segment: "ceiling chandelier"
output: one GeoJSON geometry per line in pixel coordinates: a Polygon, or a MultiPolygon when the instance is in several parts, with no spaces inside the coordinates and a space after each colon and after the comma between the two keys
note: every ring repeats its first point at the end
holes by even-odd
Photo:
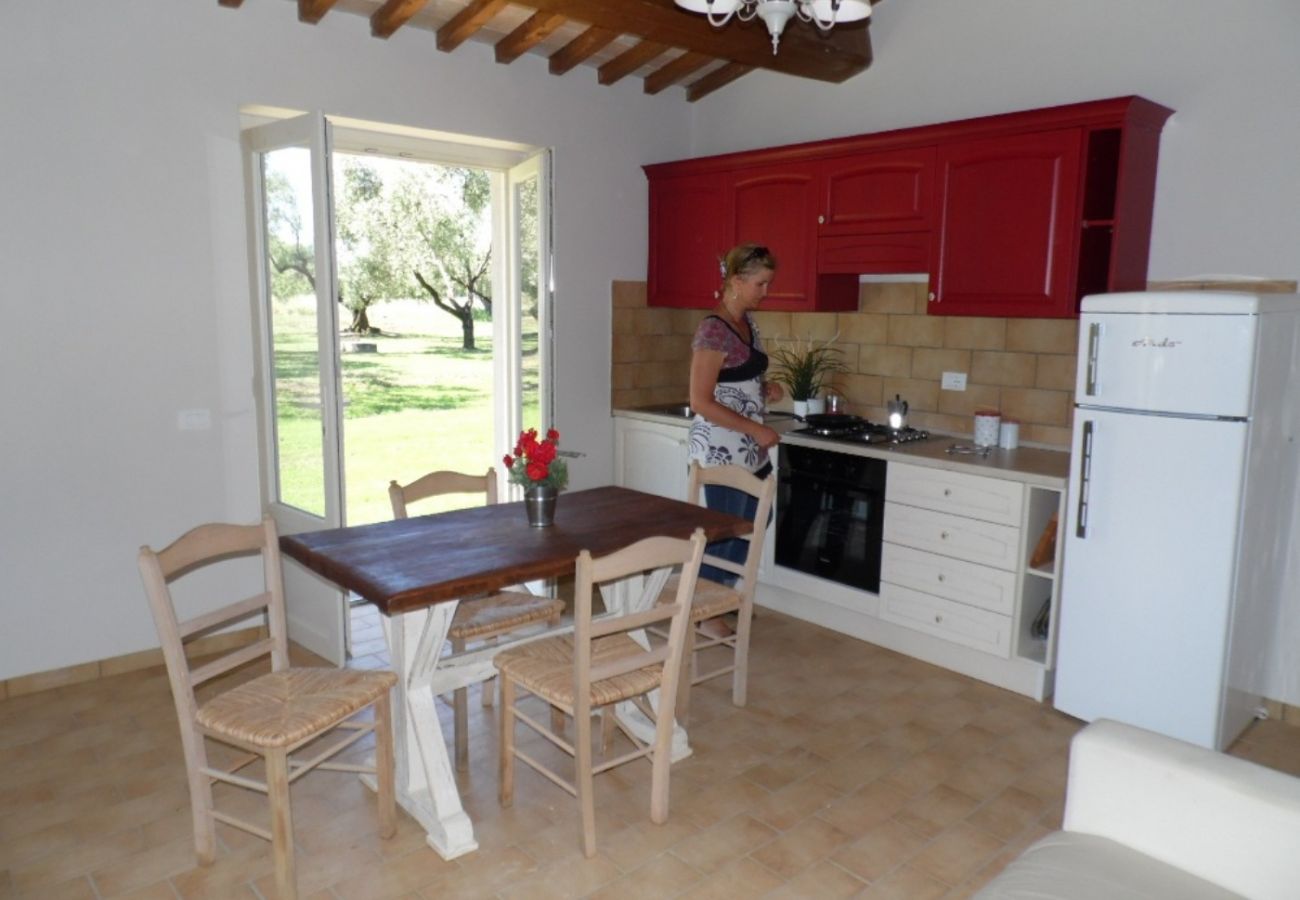
{"type": "Polygon", "coordinates": [[[829,31],[836,23],[858,21],[871,16],[870,0],[675,0],[677,5],[689,11],[706,14],[711,25],[718,27],[726,24],[734,15],[744,22],[757,17],[762,19],[771,35],[773,54],[777,53],[780,37],[787,22],[793,17],[815,24],[821,31],[829,31]]]}

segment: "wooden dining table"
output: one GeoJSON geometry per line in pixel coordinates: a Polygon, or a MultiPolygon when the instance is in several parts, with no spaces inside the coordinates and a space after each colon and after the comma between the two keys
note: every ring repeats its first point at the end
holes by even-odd
{"type": "MultiPolygon", "coordinates": [[[[620,487],[609,486],[560,494],[553,526],[530,527],[522,502],[503,503],[384,522],[280,537],[284,554],[380,608],[392,666],[399,676],[399,698],[394,708],[398,801],[427,831],[429,845],[448,860],[477,849],[472,823],[463,808],[435,704],[438,696],[493,676],[492,657],[509,643],[444,657],[447,632],[459,600],[524,583],[571,575],[581,549],[599,557],[643,538],[660,535],[687,539],[699,527],[710,541],[748,534],[753,525],[745,519],[684,502],[620,487]]],[[[633,580],[601,587],[606,610],[625,613],[652,601],[669,573],[665,569],[642,581],[633,580]]],[[[616,715],[635,731],[653,733],[653,725],[630,704],[620,705],[616,715]]],[[[673,759],[690,753],[685,731],[678,726],[674,734],[673,759]]],[[[533,634],[520,640],[536,639],[554,631],[533,634]]]]}

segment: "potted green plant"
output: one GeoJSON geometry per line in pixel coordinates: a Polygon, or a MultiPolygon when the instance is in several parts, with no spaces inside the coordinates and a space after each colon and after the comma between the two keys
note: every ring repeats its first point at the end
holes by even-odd
{"type": "Polygon", "coordinates": [[[821,390],[835,374],[847,372],[839,348],[833,346],[834,338],[820,345],[810,338],[787,343],[778,343],[770,354],[773,364],[770,378],[786,387],[793,401],[795,414],[801,416],[822,411],[821,390]]]}

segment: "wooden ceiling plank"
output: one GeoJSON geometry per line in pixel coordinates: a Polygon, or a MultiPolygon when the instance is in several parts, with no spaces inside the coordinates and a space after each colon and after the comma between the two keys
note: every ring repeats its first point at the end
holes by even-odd
{"type": "Polygon", "coordinates": [[[429,0],[388,0],[370,16],[371,34],[376,37],[388,38],[426,5],[429,0]]]}
{"type": "Polygon", "coordinates": [[[609,44],[618,36],[618,32],[592,25],[577,37],[551,55],[548,62],[550,74],[562,75],[586,60],[609,44]]]}
{"type": "Polygon", "coordinates": [[[642,40],[636,45],[598,67],[598,82],[602,85],[612,85],[670,49],[665,45],[646,40],[642,40]]]}
{"type": "Polygon", "coordinates": [[[693,102],[745,75],[753,71],[753,67],[735,63],[729,63],[709,73],[688,85],[686,92],[688,101],[693,102]]]}
{"type": "Polygon", "coordinates": [[[830,82],[841,82],[869,67],[872,57],[869,36],[869,21],[837,25],[828,33],[823,34],[807,23],[791,21],[782,35],[779,53],[773,56],[769,37],[762,21],[740,22],[734,19],[720,30],[709,25],[705,16],[679,8],[670,0],[511,0],[515,5],[563,15],[571,20],[638,36],[645,40],[759,68],[830,82]]]}
{"type": "Polygon", "coordinates": [[[506,5],[506,0],[470,0],[472,1],[437,30],[436,45],[439,50],[446,52],[452,51],[481,28],[506,5]]]}
{"type": "Polygon", "coordinates": [[[558,14],[538,11],[495,45],[495,58],[498,63],[509,64],[548,37],[557,29],[567,21],[565,16],[558,14]]]}
{"type": "Polygon", "coordinates": [[[644,80],[644,89],[647,94],[656,94],[679,81],[683,78],[714,61],[713,57],[693,52],[687,52],[666,64],[648,76],[644,80]]]}
{"type": "Polygon", "coordinates": [[[312,24],[317,24],[338,0],[298,0],[298,17],[300,21],[312,24]]]}

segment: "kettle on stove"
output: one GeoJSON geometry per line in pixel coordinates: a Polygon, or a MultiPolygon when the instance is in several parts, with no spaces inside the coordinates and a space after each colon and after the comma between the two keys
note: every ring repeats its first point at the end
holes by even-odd
{"type": "Polygon", "coordinates": [[[896,394],[895,399],[887,402],[888,420],[888,424],[889,428],[895,431],[902,431],[906,426],[907,416],[909,404],[901,399],[901,395],[896,394]]]}

